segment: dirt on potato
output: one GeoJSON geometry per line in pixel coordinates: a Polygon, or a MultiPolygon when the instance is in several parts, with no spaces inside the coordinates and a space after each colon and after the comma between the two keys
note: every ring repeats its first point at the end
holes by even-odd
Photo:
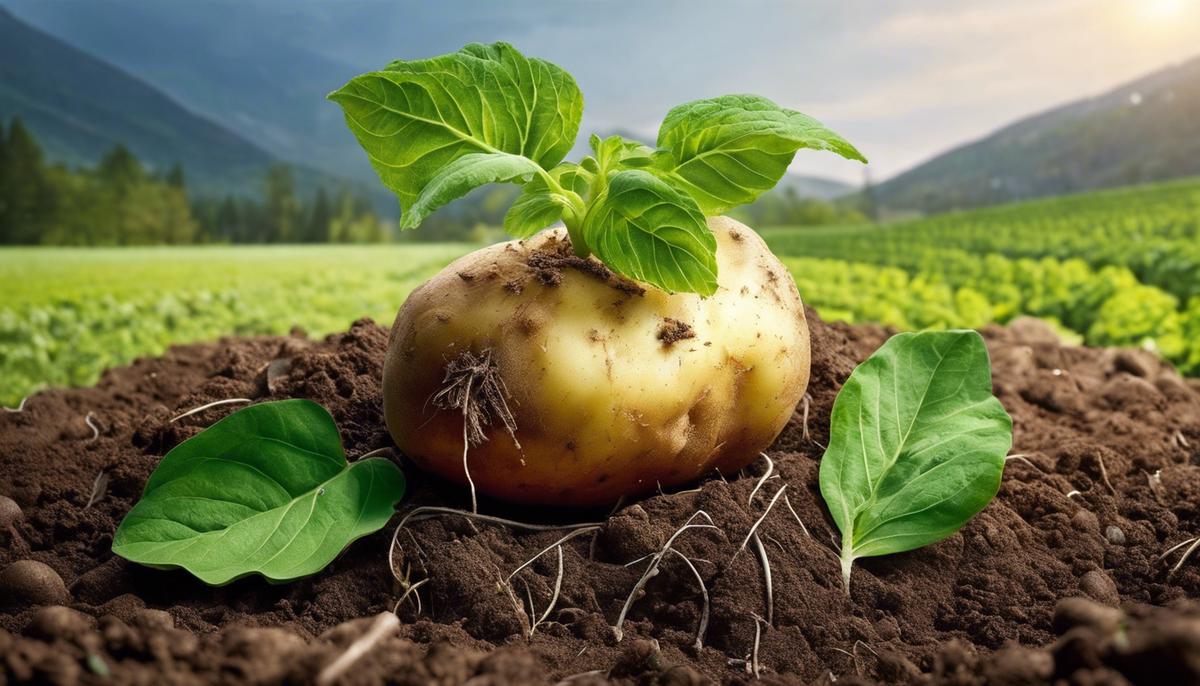
{"type": "MultiPolygon", "coordinates": [[[[501,580],[564,533],[523,531],[450,517],[420,521],[399,537],[395,572],[410,583],[428,579],[398,607],[402,624],[341,677],[344,684],[696,684],[762,682],[776,684],[1200,684],[1200,581],[1200,554],[1171,573],[1183,549],[1159,559],[1165,550],[1200,533],[1200,390],[1145,352],[1061,347],[1047,327],[1028,320],[984,331],[993,357],[996,393],[1015,420],[1015,445],[998,498],[957,535],[919,551],[859,561],[849,599],[842,592],[831,523],[819,494],[817,476],[833,398],[853,367],[887,338],[886,329],[824,323],[809,311],[814,367],[808,398],[770,451],[775,471],[750,498],[769,464],[761,459],[742,474],[715,475],[694,487],[599,511],[529,510],[481,499],[482,513],[542,523],[596,521],[603,527],[563,543],[561,590],[555,607],[530,635],[530,619],[546,612],[559,573],[553,549],[505,584],[501,580]],[[708,593],[710,608],[702,649],[695,646],[704,604],[697,578],[679,555],[668,555],[630,607],[619,643],[611,628],[652,554],[700,509],[717,528],[687,530],[672,547],[691,560],[708,593]],[[758,529],[763,547],[738,548],[780,488],[787,487],[758,529]],[[769,560],[773,607],[768,607],[762,556],[769,560]]],[[[311,398],[331,409],[351,458],[392,445],[381,415],[380,380],[388,332],[368,320],[317,343],[303,337],[241,338],[175,348],[164,357],[109,371],[95,388],[45,391],[30,398],[21,412],[0,412],[0,493],[21,509],[0,505],[0,683],[309,684],[405,592],[387,562],[392,526],[356,542],[321,574],[280,586],[252,578],[211,589],[183,572],[145,569],[110,554],[112,534],[164,452],[240,406],[222,405],[173,422],[184,411],[220,399],[311,398]]],[[[426,505],[469,508],[469,493],[409,468],[410,492],[402,509],[426,505]]]]}

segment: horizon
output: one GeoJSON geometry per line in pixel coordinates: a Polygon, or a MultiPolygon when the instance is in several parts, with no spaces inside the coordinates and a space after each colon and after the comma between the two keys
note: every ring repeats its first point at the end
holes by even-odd
{"type": "MultiPolygon", "coordinates": [[[[215,51],[232,54],[253,50],[259,41],[309,53],[350,74],[382,67],[390,59],[415,59],[453,51],[466,42],[509,41],[528,54],[556,62],[573,74],[586,95],[582,132],[623,130],[652,139],[663,114],[675,104],[724,92],[755,92],[809,114],[856,142],[871,161],[869,174],[880,183],[950,150],[973,143],[1024,118],[1108,92],[1138,78],[1196,58],[1200,2],[1157,0],[1152,2],[1060,0],[1017,5],[991,1],[962,8],[946,0],[928,0],[903,8],[867,8],[866,2],[786,4],[764,0],[751,4],[761,11],[728,14],[714,3],[691,4],[677,42],[663,57],[661,29],[679,4],[674,0],[642,8],[581,5],[545,9],[523,1],[503,8],[471,5],[471,12],[457,12],[463,1],[429,6],[357,0],[334,7],[315,2],[283,3],[273,0],[240,3],[218,0],[187,6],[158,6],[121,0],[81,3],[76,0],[3,0],[0,4],[21,19],[152,84],[189,108],[230,128],[230,124],[193,106],[177,87],[129,67],[130,55],[155,45],[156,35],[122,33],[124,16],[163,24],[173,11],[201,35],[223,36],[215,51]],[[762,34],[749,48],[715,54],[709,47],[725,35],[762,34]],[[222,35],[217,28],[232,18],[249,29],[222,35]]],[[[799,154],[790,172],[861,185],[864,168],[831,155],[799,154]]]]}

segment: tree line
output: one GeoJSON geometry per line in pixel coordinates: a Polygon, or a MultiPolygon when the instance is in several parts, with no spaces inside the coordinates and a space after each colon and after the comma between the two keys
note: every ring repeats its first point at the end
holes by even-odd
{"type": "Polygon", "coordinates": [[[93,167],[73,169],[63,164],[49,164],[40,145],[18,118],[5,127],[0,121],[0,244],[53,245],[128,245],[151,244],[376,242],[388,239],[388,230],[367,199],[344,189],[331,192],[321,187],[308,198],[300,197],[291,168],[280,163],[267,169],[261,197],[189,198],[184,170],[178,163],[162,173],[151,172],[128,148],[118,144],[93,167]]]}

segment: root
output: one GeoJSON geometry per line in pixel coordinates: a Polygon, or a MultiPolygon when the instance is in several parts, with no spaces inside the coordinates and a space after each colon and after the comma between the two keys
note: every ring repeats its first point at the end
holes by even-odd
{"type": "MultiPolygon", "coordinates": [[[[560,594],[564,571],[563,564],[564,564],[562,546],[556,546],[557,554],[557,574],[551,598],[545,611],[534,621],[531,624],[528,635],[532,637],[538,626],[548,618],[558,600],[560,594]]],[[[530,599],[531,617],[533,613],[533,604],[531,596],[530,599]]],[[[526,585],[527,596],[529,594],[528,586],[526,585]]]]}
{"type": "Polygon", "coordinates": [[[1103,482],[1111,494],[1115,496],[1117,493],[1115,489],[1110,482],[1107,470],[1102,456],[1098,451],[1095,455],[1099,466],[1103,482]]]}
{"type": "Polygon", "coordinates": [[[244,403],[251,403],[253,400],[242,398],[234,398],[215,401],[205,404],[187,411],[172,418],[168,423],[173,423],[179,420],[198,413],[210,408],[227,404],[244,403]]]}
{"type": "Polygon", "coordinates": [[[811,397],[809,393],[805,393],[802,400],[802,438],[805,440],[810,440],[809,424],[808,424],[811,400],[811,397]]]}
{"type": "Polygon", "coordinates": [[[6,412],[11,413],[19,413],[24,411],[25,407],[27,401],[29,396],[26,396],[22,398],[17,407],[11,408],[6,406],[3,408],[6,412]]]}
{"type": "Polygon", "coordinates": [[[88,412],[85,417],[85,424],[93,431],[93,435],[87,441],[88,444],[92,443],[98,439],[100,435],[100,431],[99,428],[92,419],[93,415],[93,412],[88,412]]]}
{"type": "Polygon", "coordinates": [[[1010,460],[1015,460],[1020,461],[1040,472],[1045,474],[1045,471],[1028,459],[1028,455],[1024,454],[1013,454],[1015,455],[1010,455],[1005,458],[1006,463],[1010,460]]]}
{"type": "Polygon", "coordinates": [[[811,535],[803,522],[790,502],[789,498],[785,494],[784,499],[785,504],[790,512],[797,521],[806,537],[811,538],[811,535]]]}
{"type": "Polygon", "coordinates": [[[1146,473],[1149,487],[1157,500],[1162,501],[1162,483],[1161,481],[1162,469],[1158,469],[1152,474],[1146,473]]]}
{"type": "Polygon", "coordinates": [[[446,365],[443,386],[432,398],[433,405],[441,409],[462,411],[464,419],[464,432],[470,445],[477,446],[487,440],[485,429],[495,421],[501,422],[519,450],[520,445],[515,435],[517,427],[516,422],[507,402],[508,390],[489,349],[477,356],[469,351],[463,351],[446,365]]]}
{"type": "Polygon", "coordinates": [[[757,533],[754,533],[752,539],[761,562],[764,576],[765,589],[767,612],[765,621],[769,625],[773,625],[773,594],[772,577],[770,564],[766,549],[757,533]]]}
{"type": "Polygon", "coordinates": [[[100,471],[94,480],[91,492],[88,500],[83,509],[88,509],[94,504],[103,498],[106,494],[109,481],[109,478],[106,472],[100,471]]]}
{"type": "Polygon", "coordinates": [[[423,585],[429,582],[430,578],[426,578],[409,585],[393,607],[393,614],[398,614],[399,609],[403,602],[411,594],[414,598],[416,614],[418,616],[422,614],[422,604],[418,589],[423,585]]]}
{"type": "Polygon", "coordinates": [[[386,455],[390,455],[392,451],[392,446],[387,446],[372,450],[359,456],[356,460],[361,460],[373,457],[386,455]]]}
{"type": "Polygon", "coordinates": [[[763,485],[771,476],[774,471],[774,464],[770,457],[765,452],[760,454],[767,462],[768,467],[763,476],[759,479],[751,492],[747,502],[748,505],[751,505],[755,496],[763,485]]]}
{"type": "Polygon", "coordinates": [[[703,642],[706,635],[710,611],[710,604],[709,593],[701,575],[696,568],[691,559],[673,548],[669,551],[682,560],[692,572],[696,579],[701,591],[703,600],[702,610],[694,646],[697,652],[703,650],[703,642]]]}
{"type": "Polygon", "coordinates": [[[1186,438],[1181,430],[1176,430],[1173,436],[1173,439],[1180,448],[1186,449],[1190,447],[1190,443],[1186,438]]]}
{"type": "Polygon", "coordinates": [[[400,628],[400,622],[394,613],[385,612],[377,615],[367,632],[357,639],[340,655],[332,662],[322,669],[317,678],[317,686],[328,686],[334,683],[357,661],[367,654],[378,643],[390,634],[394,634],[400,628]]]}
{"type": "Polygon", "coordinates": [[[635,600],[638,593],[653,576],[657,575],[660,563],[680,535],[690,529],[719,529],[712,522],[711,517],[702,510],[698,510],[678,529],[670,536],[660,551],[650,556],[650,564],[634,586],[626,600],[615,624],[612,628],[617,642],[623,640],[623,631],[622,626],[627,615],[635,600]],[[691,524],[695,519],[702,516],[708,523],[706,524],[691,524]]]}
{"type": "Polygon", "coordinates": [[[764,620],[757,615],[753,615],[755,622],[755,634],[751,657],[751,667],[752,673],[755,679],[761,679],[759,656],[759,651],[761,639],[761,633],[762,625],[764,620]]]}
{"type": "Polygon", "coordinates": [[[739,547],[731,559],[731,562],[748,544],[760,525],[765,519],[778,500],[784,493],[788,484],[784,484],[776,493],[761,516],[754,523],[739,547]]]}
{"type": "Polygon", "coordinates": [[[583,534],[595,531],[599,531],[602,528],[597,524],[596,526],[586,526],[574,529],[538,553],[518,567],[504,579],[505,583],[509,583],[513,577],[521,571],[529,566],[543,555],[553,549],[558,548],[561,556],[561,546],[573,538],[583,534]]]}
{"type": "Polygon", "coordinates": [[[1158,559],[1162,560],[1175,551],[1186,546],[1188,546],[1178,561],[1168,572],[1168,579],[1177,572],[1192,555],[1200,545],[1200,537],[1193,537],[1173,546],[1163,553],[1158,559]]]}

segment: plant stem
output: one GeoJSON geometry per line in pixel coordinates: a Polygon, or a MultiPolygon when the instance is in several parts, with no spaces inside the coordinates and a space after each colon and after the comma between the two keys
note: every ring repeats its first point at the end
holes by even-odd
{"type": "Polygon", "coordinates": [[[850,597],[850,581],[853,562],[855,558],[847,537],[847,540],[843,542],[842,553],[840,557],[843,586],[844,591],[847,597],[850,597]]]}

